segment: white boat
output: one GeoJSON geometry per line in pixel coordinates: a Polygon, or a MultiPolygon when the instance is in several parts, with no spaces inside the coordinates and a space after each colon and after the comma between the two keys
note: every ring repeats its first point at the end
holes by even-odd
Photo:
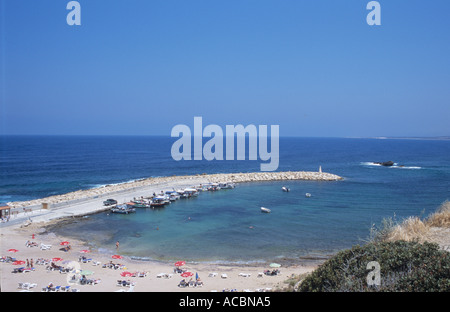
{"type": "Polygon", "coordinates": [[[287,187],[283,186],[282,189],[284,192],[288,192],[291,190],[287,187]]]}
{"type": "Polygon", "coordinates": [[[181,196],[183,198],[188,198],[198,196],[199,193],[198,193],[197,189],[191,188],[188,188],[184,189],[183,195],[182,193],[181,196]]]}
{"type": "Polygon", "coordinates": [[[136,211],[135,209],[130,207],[126,204],[121,204],[123,205],[118,205],[111,209],[111,212],[114,213],[125,214],[132,213],[136,211]]]}
{"type": "Polygon", "coordinates": [[[305,196],[306,197],[308,198],[312,196],[311,195],[310,193],[306,193],[305,196]]]}
{"type": "Polygon", "coordinates": [[[261,212],[268,213],[272,212],[271,211],[270,209],[263,207],[261,207],[261,212]]]}
{"type": "Polygon", "coordinates": [[[231,189],[235,188],[235,184],[231,182],[222,182],[218,184],[219,188],[222,189],[231,189]]]}

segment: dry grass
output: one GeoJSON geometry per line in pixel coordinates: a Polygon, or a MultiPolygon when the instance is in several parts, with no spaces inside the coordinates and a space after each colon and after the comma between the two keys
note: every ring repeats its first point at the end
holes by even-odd
{"type": "Polygon", "coordinates": [[[435,241],[431,238],[436,236],[431,234],[436,232],[436,228],[440,228],[443,230],[446,228],[450,228],[450,201],[447,200],[440,206],[436,212],[432,214],[426,219],[422,220],[418,217],[409,217],[399,224],[393,224],[391,221],[389,228],[383,230],[382,240],[387,241],[394,241],[399,240],[425,242],[423,241],[435,241]]]}
{"type": "Polygon", "coordinates": [[[450,201],[447,200],[440,206],[438,210],[434,213],[426,220],[426,224],[431,227],[450,227],[450,201]]]}

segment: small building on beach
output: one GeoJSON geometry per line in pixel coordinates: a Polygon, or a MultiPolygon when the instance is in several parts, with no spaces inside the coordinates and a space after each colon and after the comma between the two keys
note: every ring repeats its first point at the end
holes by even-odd
{"type": "Polygon", "coordinates": [[[0,207],[0,218],[9,218],[10,216],[11,211],[11,207],[10,207],[7,205],[3,205],[1,206],[0,207]]]}

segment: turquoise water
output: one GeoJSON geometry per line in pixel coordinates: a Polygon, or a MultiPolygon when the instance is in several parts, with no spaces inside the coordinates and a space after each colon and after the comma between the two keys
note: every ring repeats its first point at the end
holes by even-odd
{"type": "MultiPolygon", "coordinates": [[[[114,250],[116,241],[120,240],[120,254],[163,260],[238,262],[294,260],[307,257],[322,257],[363,242],[368,237],[371,224],[380,224],[382,219],[395,216],[398,220],[413,215],[425,217],[450,197],[450,141],[313,138],[280,138],[280,171],[298,170],[317,171],[320,164],[324,171],[342,176],[345,180],[336,182],[275,182],[239,184],[236,189],[201,193],[198,198],[178,201],[161,210],[139,209],[134,215],[97,214],[51,229],[63,235],[77,237],[106,252],[114,250]],[[372,162],[391,160],[399,164],[389,168],[377,166],[372,162]],[[270,208],[273,212],[265,215],[259,211],[261,206],[270,208]],[[289,193],[282,192],[281,187],[286,184],[292,189],[289,193]],[[312,193],[312,198],[305,198],[306,192],[312,193]]],[[[1,137],[0,154],[0,201],[25,200],[90,188],[104,184],[119,183],[145,177],[226,172],[259,172],[260,161],[174,161],[169,154],[174,138],[156,137],[33,137],[1,137]]]]}
{"type": "Polygon", "coordinates": [[[382,184],[377,187],[369,186],[365,189],[359,186],[359,192],[354,192],[355,186],[353,181],[321,182],[296,181],[287,183],[283,182],[243,183],[232,190],[223,190],[215,192],[203,192],[196,198],[179,200],[162,209],[137,209],[136,214],[124,215],[103,213],[85,218],[56,230],[62,234],[74,236],[80,239],[90,236],[90,245],[113,252],[116,240],[120,241],[120,253],[126,255],[144,257],[160,260],[176,260],[181,258],[190,261],[225,262],[291,261],[301,258],[322,258],[355,244],[362,244],[368,238],[370,226],[374,223],[379,224],[383,217],[406,217],[416,212],[423,215],[429,199],[420,195],[410,199],[410,203],[406,206],[400,200],[402,193],[388,194],[382,184]],[[261,206],[270,208],[272,212],[268,214],[259,212],[261,206]],[[281,190],[282,185],[289,185],[291,191],[287,193],[281,190]],[[304,196],[306,192],[313,194],[308,198],[304,196]]]}

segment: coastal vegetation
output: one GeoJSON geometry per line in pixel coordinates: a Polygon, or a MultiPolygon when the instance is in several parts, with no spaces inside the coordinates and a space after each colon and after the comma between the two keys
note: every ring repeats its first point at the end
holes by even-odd
{"type": "Polygon", "coordinates": [[[331,292],[374,292],[378,291],[387,292],[399,292],[403,291],[412,292],[446,292],[450,291],[450,254],[449,250],[450,212],[450,201],[445,201],[438,210],[422,221],[419,217],[410,217],[398,223],[394,218],[384,219],[380,228],[372,227],[370,239],[364,246],[357,245],[349,249],[341,251],[321,265],[311,274],[287,281],[289,290],[304,292],[318,292],[322,291],[331,292]],[[366,265],[375,260],[379,265],[380,281],[376,286],[368,282],[368,276],[373,270],[366,265]]]}

